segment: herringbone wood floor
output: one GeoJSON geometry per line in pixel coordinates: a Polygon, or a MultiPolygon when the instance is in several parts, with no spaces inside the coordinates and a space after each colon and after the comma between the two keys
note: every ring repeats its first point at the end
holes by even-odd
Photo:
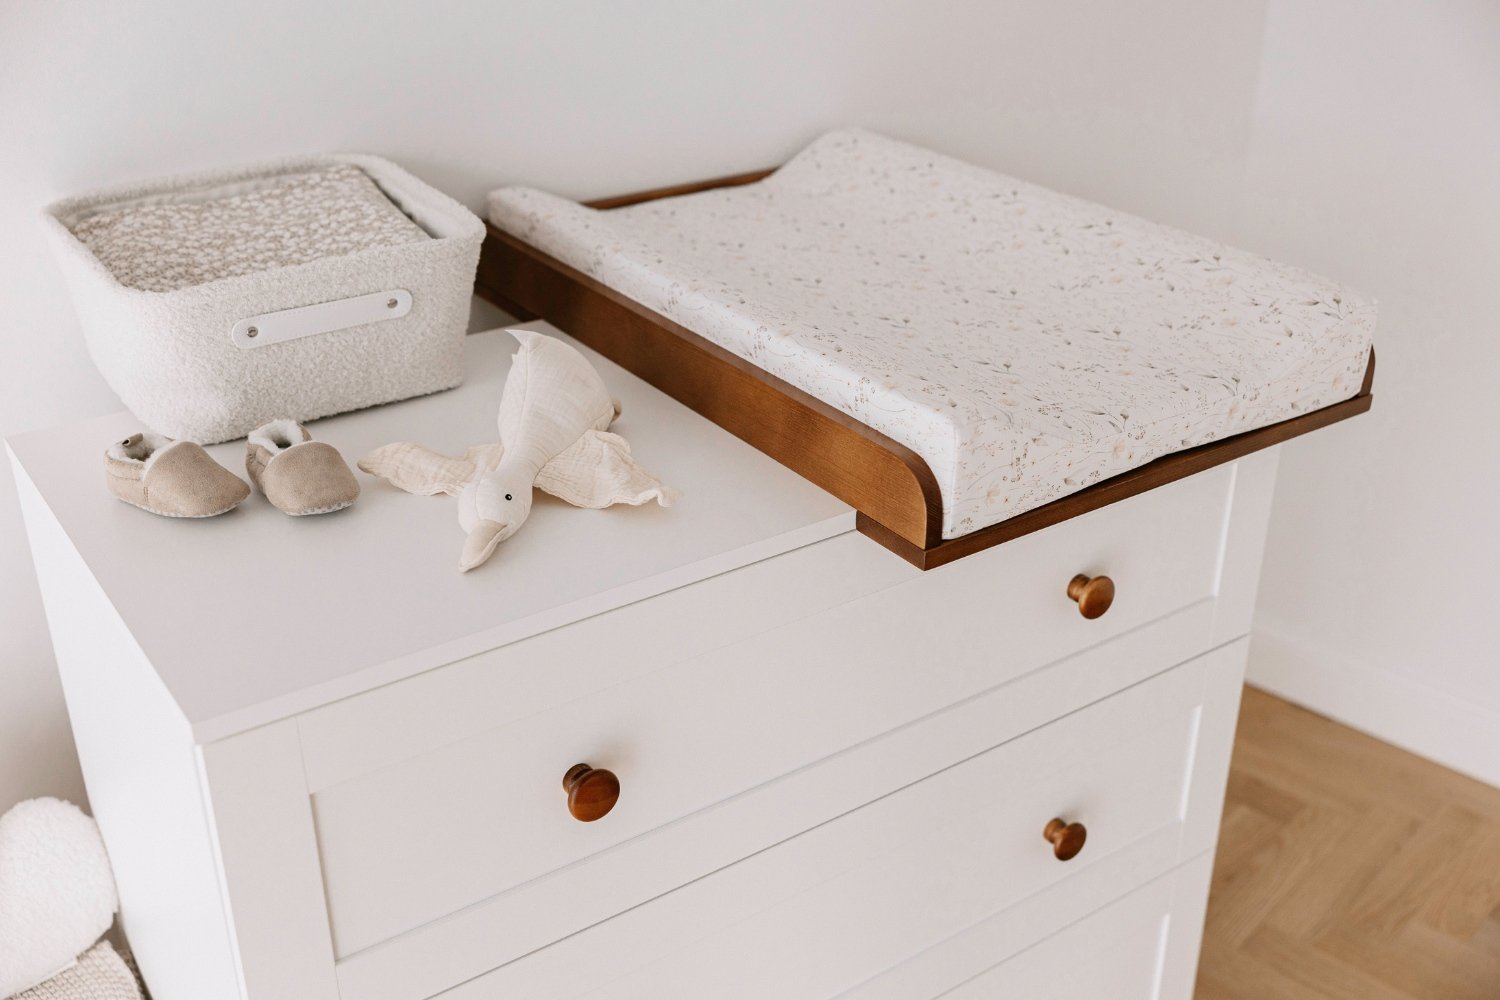
{"type": "Polygon", "coordinates": [[[1245,691],[1212,887],[1196,1000],[1500,1000],[1500,792],[1250,687],[1245,691]]]}

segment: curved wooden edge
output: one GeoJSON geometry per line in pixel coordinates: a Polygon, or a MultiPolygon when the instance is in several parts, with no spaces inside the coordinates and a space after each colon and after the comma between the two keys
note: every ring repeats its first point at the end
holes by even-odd
{"type": "Polygon", "coordinates": [[[476,283],[478,293],[520,318],[542,317],[594,350],[813,482],[882,525],[891,536],[920,551],[941,538],[942,499],[937,482],[926,462],[910,449],[517,238],[490,226],[481,254],[476,283]]]}
{"type": "Polygon", "coordinates": [[[774,173],[777,168],[773,167],[733,175],[653,189],[645,191],[593,200],[582,203],[587,207],[599,210],[605,210],[633,205],[660,199],[674,197],[722,188],[748,185],[764,179],[774,173]]]}
{"type": "Polygon", "coordinates": [[[1213,467],[1368,411],[1371,407],[1375,355],[1372,349],[1361,391],[1350,399],[1266,426],[1166,456],[986,528],[926,547],[913,546],[862,514],[857,515],[857,528],[920,569],[927,570],[1213,467]]]}
{"type": "MultiPolygon", "coordinates": [[[[476,292],[521,320],[541,317],[856,508],[858,529],[923,571],[938,566],[1367,411],[1371,406],[1376,354],[1372,348],[1362,387],[1351,399],[1270,425],[1169,455],[1002,522],[954,539],[942,539],[942,496],[929,466],[914,451],[510,234],[488,225],[476,279],[476,292]]],[[[755,183],[775,172],[772,168],[590,201],[588,207],[605,210],[714,189],[755,183]]]]}

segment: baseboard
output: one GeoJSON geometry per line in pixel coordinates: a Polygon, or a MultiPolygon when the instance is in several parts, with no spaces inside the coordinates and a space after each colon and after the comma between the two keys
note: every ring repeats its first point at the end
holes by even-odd
{"type": "Polygon", "coordinates": [[[1500,787],[1500,711],[1466,702],[1432,688],[1381,671],[1359,669],[1336,654],[1258,627],[1252,636],[1246,680],[1281,697],[1491,785],[1500,787]]]}

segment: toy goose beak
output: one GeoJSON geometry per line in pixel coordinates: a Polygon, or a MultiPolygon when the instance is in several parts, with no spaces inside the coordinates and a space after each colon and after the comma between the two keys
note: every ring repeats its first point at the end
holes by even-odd
{"type": "Polygon", "coordinates": [[[461,571],[466,572],[484,563],[492,554],[494,550],[503,537],[507,526],[493,520],[481,519],[474,526],[468,534],[461,554],[459,564],[461,571]]]}

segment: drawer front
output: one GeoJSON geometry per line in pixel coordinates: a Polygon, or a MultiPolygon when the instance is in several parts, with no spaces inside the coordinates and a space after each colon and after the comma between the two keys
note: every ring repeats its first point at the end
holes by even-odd
{"type": "MultiPolygon", "coordinates": [[[[1100,865],[1066,879],[1043,894],[1000,912],[840,995],[840,1000],[911,1000],[928,997],[1005,997],[1068,1000],[1190,1000],[1193,993],[1213,862],[1210,849],[1142,885],[1129,879],[1148,867],[1147,863],[1100,865]]],[[[1121,860],[1140,850],[1138,845],[1120,853],[1121,860]]]]}
{"type": "MultiPolygon", "coordinates": [[[[1077,652],[1156,622],[1155,644],[1179,658],[1154,657],[1158,669],[1205,649],[1232,474],[1216,469],[735,643],[682,660],[546,710],[314,791],[314,806],[336,952],[346,956],[619,846],[1077,652]],[[582,824],[569,817],[560,783],[566,771],[579,762],[614,771],[623,785],[617,808],[598,823],[582,824]],[[1117,587],[1113,606],[1099,619],[1086,620],[1066,591],[1076,573],[1112,575],[1117,587]]],[[[830,816],[816,808],[781,813],[809,826],[830,816]]],[[[429,718],[441,714],[412,691],[411,712],[429,718]]],[[[630,906],[681,883],[648,884],[630,906]]],[[[709,871],[744,856],[727,850],[707,860],[709,871]]],[[[619,911],[603,908],[578,915],[585,925],[619,911]]],[[[1038,726],[1056,715],[1041,715],[1026,721],[1038,726]]]]}
{"type": "Polygon", "coordinates": [[[1016,957],[945,994],[945,1000],[992,1000],[996,997],[1010,995],[1035,1000],[1080,1000],[1104,996],[1116,1000],[1155,1000],[1162,953],[1161,945],[1171,904],[1170,886],[1143,888],[1016,957]]]}
{"type": "Polygon", "coordinates": [[[1004,962],[950,990],[921,994],[946,1000],[993,1000],[997,997],[1023,997],[1027,1000],[1087,1000],[1106,997],[1112,1000],[1191,1000],[1199,934],[1211,869],[1210,856],[1204,855],[1183,867],[1136,890],[1004,962]]]}
{"type": "MultiPolygon", "coordinates": [[[[340,990],[346,1000],[414,1000],[453,986],[446,1000],[507,996],[564,997],[599,989],[606,997],[827,997],[848,989],[1011,906],[1079,878],[1095,887],[1084,901],[1093,908],[1211,846],[1216,828],[1243,663],[1243,640],[1167,672],[907,786],[771,848],[485,974],[474,966],[473,944],[488,942],[491,956],[506,954],[505,938],[518,924],[479,925],[455,918],[339,963],[340,990]],[[1069,861],[1058,861],[1042,830],[1054,816],[1082,823],[1088,831],[1082,852],[1069,861]]],[[[943,732],[982,730],[987,719],[970,705],[930,720],[915,736],[930,743],[943,732]]],[[[614,877],[602,864],[592,874],[597,881],[614,877]]],[[[906,746],[888,747],[891,758],[905,754],[906,746]]]]}

